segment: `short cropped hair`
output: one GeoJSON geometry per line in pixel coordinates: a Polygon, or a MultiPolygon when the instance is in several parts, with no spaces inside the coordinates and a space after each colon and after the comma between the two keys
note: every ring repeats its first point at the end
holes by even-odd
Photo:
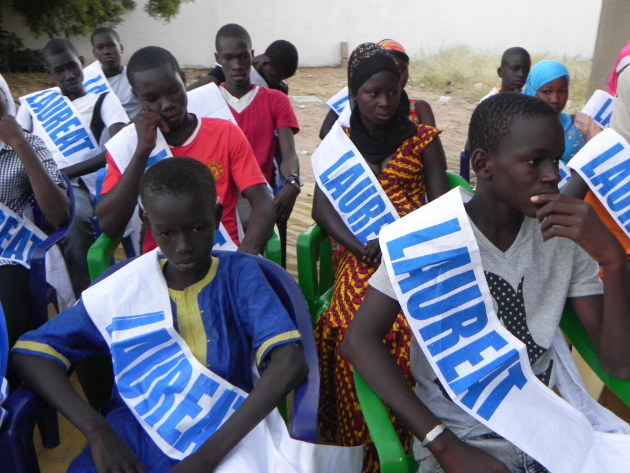
{"type": "Polygon", "coordinates": [[[269,45],[264,53],[272,67],[285,79],[293,76],[297,70],[298,62],[298,52],[295,46],[287,40],[276,40],[269,45]]]}
{"type": "Polygon", "coordinates": [[[190,195],[202,202],[209,202],[214,209],[217,193],[214,179],[211,170],[199,161],[188,157],[175,157],[161,160],[148,168],[142,176],[140,182],[140,197],[143,204],[151,201],[153,197],[161,195],[175,196],[182,195],[190,195]]]}
{"type": "Polygon", "coordinates": [[[478,149],[482,149],[488,153],[495,152],[501,142],[509,133],[510,126],[515,119],[540,117],[557,115],[552,107],[538,98],[510,92],[510,93],[497,94],[482,101],[473,112],[469,125],[468,136],[469,149],[471,153],[478,149]]]}
{"type": "Polygon", "coordinates": [[[136,51],[130,58],[127,67],[127,77],[133,88],[134,84],[134,75],[138,72],[142,72],[159,67],[165,64],[169,64],[176,73],[181,73],[180,67],[175,57],[167,50],[163,48],[155,46],[147,46],[136,51]]]}
{"type": "Polygon", "coordinates": [[[43,58],[46,63],[48,63],[48,58],[51,56],[61,54],[69,51],[78,57],[80,57],[75,47],[71,42],[66,39],[62,38],[54,38],[47,42],[43,49],[43,58]]]}
{"type": "Polygon", "coordinates": [[[112,28],[103,26],[104,27],[99,27],[95,29],[92,33],[90,37],[90,41],[93,46],[94,42],[94,38],[98,35],[103,34],[111,34],[114,38],[116,41],[120,43],[120,38],[117,32],[113,29],[112,28]]]}
{"type": "Polygon", "coordinates": [[[252,42],[249,34],[246,29],[237,24],[231,23],[223,26],[217,31],[215,39],[215,47],[218,52],[219,46],[219,41],[225,38],[237,38],[241,39],[251,46],[252,42]]]}

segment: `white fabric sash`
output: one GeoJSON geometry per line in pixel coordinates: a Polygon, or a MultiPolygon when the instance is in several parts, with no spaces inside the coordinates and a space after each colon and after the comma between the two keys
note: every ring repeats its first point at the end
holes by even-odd
{"type": "Polygon", "coordinates": [[[20,103],[27,107],[32,117],[33,123],[33,133],[43,139],[47,147],[51,152],[58,166],[62,168],[84,161],[97,154],[101,150],[90,129],[88,124],[84,124],[80,115],[71,100],[61,94],[57,88],[53,88],[33,93],[20,98],[20,103]]]}
{"type": "Polygon", "coordinates": [[[578,376],[568,349],[559,335],[552,347],[560,352],[558,373],[560,389],[573,400],[588,403],[577,409],[558,396],[535,377],[531,370],[525,346],[502,326],[495,313],[483,269],[477,243],[462,201],[465,191],[454,189],[434,202],[423,207],[383,230],[380,238],[383,257],[396,294],[414,335],[438,377],[450,396],[459,407],[530,455],[553,473],[627,472],[630,461],[630,436],[603,432],[630,432],[628,425],[607,411],[603,418],[596,418],[601,411],[572,378],[578,376]]]}
{"type": "Polygon", "coordinates": [[[559,162],[559,168],[560,180],[558,184],[559,191],[560,190],[564,189],[563,188],[568,182],[570,178],[571,174],[570,170],[564,162],[560,161],[559,162]]]}
{"type": "Polygon", "coordinates": [[[603,129],[608,128],[611,119],[614,100],[613,96],[602,90],[595,90],[581,111],[592,118],[599,127],[603,129]]]}
{"type": "Polygon", "coordinates": [[[312,155],[312,166],[319,187],[324,193],[351,232],[364,244],[373,239],[377,238],[382,227],[396,220],[400,217],[365,160],[341,127],[337,121],[328,134],[312,155]]]}
{"type": "Polygon", "coordinates": [[[4,402],[8,396],[8,383],[4,376],[0,375],[0,427],[1,427],[7,414],[7,412],[2,406],[4,402]]]}
{"type": "MultiPolygon", "coordinates": [[[[174,328],[168,289],[158,261],[158,249],[142,256],[84,292],[81,298],[91,318],[111,349],[117,387],[123,399],[141,425],[165,454],[176,459],[182,459],[194,452],[218,429],[241,404],[247,393],[218,376],[196,360],[186,343],[174,328]]],[[[265,471],[284,473],[296,472],[347,471],[360,471],[362,450],[316,445],[291,439],[279,414],[275,411],[260,424],[234,449],[217,470],[226,472],[265,471]],[[346,461],[332,467],[327,456],[346,461]],[[327,461],[323,466],[319,461],[327,461]]]]}
{"type": "MultiPolygon", "coordinates": [[[[0,202],[0,261],[9,261],[30,269],[30,262],[34,249],[47,238],[46,234],[30,221],[19,216],[0,202]]],[[[46,280],[55,289],[60,310],[64,310],[75,302],[71,284],[64,259],[59,249],[55,244],[45,255],[46,271],[46,280]]]]}
{"type": "Polygon", "coordinates": [[[611,129],[607,128],[590,140],[568,163],[569,167],[578,172],[614,219],[630,238],[630,146],[621,135],[611,129]]]}
{"type": "Polygon", "coordinates": [[[83,69],[83,87],[87,93],[91,93],[99,95],[106,92],[115,93],[111,86],[102,69],[102,66],[98,60],[90,64],[90,65],[83,69]]]}
{"type": "MultiPolygon", "coordinates": [[[[124,128],[105,145],[117,167],[122,175],[129,164],[136,149],[138,140],[136,127],[134,123],[124,128]]],[[[173,156],[169,146],[160,130],[157,128],[157,143],[155,148],[151,152],[147,162],[147,168],[159,161],[173,156]]],[[[229,251],[236,251],[238,247],[231,237],[222,222],[215,234],[215,243],[214,248],[229,251]]],[[[134,212],[132,219],[128,225],[126,233],[138,227],[138,212],[134,212]]],[[[224,104],[223,98],[220,95],[220,97],[224,104]]]]}
{"type": "Polygon", "coordinates": [[[220,91],[215,83],[210,83],[187,92],[188,98],[188,111],[200,118],[204,117],[209,118],[218,118],[228,120],[237,125],[236,121],[220,91]]]}
{"type": "Polygon", "coordinates": [[[347,86],[338,92],[326,102],[326,105],[338,115],[348,106],[349,102],[349,91],[347,86]]]}

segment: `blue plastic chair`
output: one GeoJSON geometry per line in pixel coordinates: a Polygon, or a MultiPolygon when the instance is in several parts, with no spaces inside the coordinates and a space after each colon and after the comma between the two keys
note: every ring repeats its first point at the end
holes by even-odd
{"type": "MultiPolygon", "coordinates": [[[[75,206],[73,190],[69,180],[63,173],[62,175],[67,187],[67,193],[70,203],[70,216],[66,224],[54,230],[52,234],[36,247],[32,254],[29,281],[29,286],[33,309],[30,324],[31,328],[37,328],[48,320],[48,305],[51,301],[56,305],[56,301],[54,297],[54,292],[46,281],[46,264],[45,257],[47,252],[64,237],[67,235],[74,218],[75,206]]],[[[45,218],[42,212],[33,200],[31,204],[33,208],[35,224],[40,228],[44,228],[45,218]]]]}

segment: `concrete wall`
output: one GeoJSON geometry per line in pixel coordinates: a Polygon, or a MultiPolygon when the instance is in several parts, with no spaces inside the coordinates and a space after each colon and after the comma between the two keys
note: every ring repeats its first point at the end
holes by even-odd
{"type": "Polygon", "coordinates": [[[608,77],[618,55],[621,49],[630,39],[630,9],[626,0],[604,0],[602,7],[595,50],[589,83],[589,92],[598,89],[606,90],[608,77]]]}
{"type": "MultiPolygon", "coordinates": [[[[180,15],[167,25],[149,18],[142,10],[142,0],[138,0],[140,6],[125,16],[125,21],[117,27],[128,54],[145,45],[160,45],[168,48],[177,56],[183,66],[205,66],[213,62],[214,38],[217,29],[225,23],[237,22],[249,30],[256,52],[262,52],[271,41],[281,38],[293,42],[299,49],[301,67],[336,65],[340,60],[340,42],[348,42],[350,51],[361,42],[393,38],[405,45],[412,59],[419,59],[454,46],[466,45],[473,49],[500,53],[509,46],[520,45],[535,54],[545,54],[556,58],[579,57],[591,59],[593,52],[602,0],[531,0],[527,2],[512,0],[344,0],[282,0],[199,0],[184,4],[180,15]]],[[[33,38],[17,18],[5,14],[4,27],[18,33],[29,48],[40,48],[48,38],[33,38]]],[[[87,38],[71,38],[87,60],[92,58],[87,38]]]]}

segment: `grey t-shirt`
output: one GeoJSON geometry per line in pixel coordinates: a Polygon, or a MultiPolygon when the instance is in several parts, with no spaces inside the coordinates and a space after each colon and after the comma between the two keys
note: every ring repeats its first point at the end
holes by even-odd
{"type": "MultiPolygon", "coordinates": [[[[555,385],[555,366],[550,347],[557,329],[566,298],[602,294],[602,284],[598,276],[598,264],[578,245],[566,238],[555,238],[543,243],[539,223],[534,219],[525,217],[519,233],[511,247],[505,252],[500,251],[472,224],[479,249],[484,270],[493,300],[494,309],[502,324],[526,345],[534,374],[549,386],[555,385]]],[[[457,406],[448,398],[414,337],[411,348],[411,368],[417,381],[416,394],[458,437],[464,439],[486,434],[492,432],[457,406]]],[[[381,265],[369,281],[371,286],[390,297],[396,299],[385,265],[381,265]]],[[[414,452],[419,459],[429,456],[430,452],[420,446],[420,442],[414,442],[414,452]]]]}

